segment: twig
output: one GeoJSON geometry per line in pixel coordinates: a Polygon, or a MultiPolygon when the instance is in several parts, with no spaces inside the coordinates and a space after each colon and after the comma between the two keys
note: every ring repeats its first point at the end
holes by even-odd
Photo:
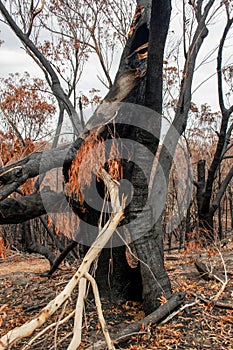
{"type": "Polygon", "coordinates": [[[215,296],[213,299],[211,298],[214,302],[216,302],[225,289],[228,283],[228,279],[226,265],[222,254],[218,248],[217,246],[216,249],[218,252],[221,259],[224,270],[225,281],[220,280],[220,281],[222,284],[222,286],[219,291],[215,296]]]}
{"type": "MultiPolygon", "coordinates": [[[[26,350],[40,337],[45,333],[49,332],[47,331],[49,330],[57,325],[57,322],[55,322],[49,325],[36,335],[22,348],[22,350],[26,350]]],[[[60,324],[66,323],[69,319],[75,315],[75,311],[74,310],[69,314],[62,320],[60,320],[59,324],[62,325],[60,324]]]]}
{"type": "Polygon", "coordinates": [[[205,298],[201,295],[197,296],[197,298],[199,298],[202,302],[206,304],[210,304],[214,307],[218,307],[219,308],[233,310],[233,304],[221,303],[223,302],[216,301],[213,299],[209,299],[205,298]]]}
{"type": "Polygon", "coordinates": [[[148,335],[150,335],[150,331],[148,330],[149,331],[144,331],[134,332],[121,336],[116,339],[115,338],[115,343],[120,343],[129,339],[130,337],[135,336],[139,337],[139,336],[147,334],[148,335]]]}
{"type": "Polygon", "coordinates": [[[101,327],[109,350],[115,350],[115,348],[109,334],[106,324],[103,314],[101,304],[99,293],[96,281],[95,280],[89,273],[86,273],[85,276],[90,283],[91,283],[95,300],[95,302],[97,309],[98,316],[101,327]]]}
{"type": "MultiPolygon", "coordinates": [[[[66,336],[61,339],[57,344],[58,345],[59,345],[68,338],[72,335],[72,332],[68,332],[70,333],[66,334],[66,336]]],[[[54,345],[52,346],[47,350],[53,350],[54,349],[54,345]]]]}
{"type": "Polygon", "coordinates": [[[182,311],[190,307],[194,306],[200,302],[200,299],[199,299],[195,300],[195,301],[188,304],[183,305],[183,306],[176,311],[175,311],[171,314],[159,324],[164,324],[168,322],[178,314],[182,311]]]}

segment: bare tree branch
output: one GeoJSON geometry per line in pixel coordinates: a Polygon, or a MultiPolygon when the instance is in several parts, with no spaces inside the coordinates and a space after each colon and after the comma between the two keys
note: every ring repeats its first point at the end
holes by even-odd
{"type": "Polygon", "coordinates": [[[55,149],[49,150],[42,152],[37,152],[33,153],[21,160],[13,164],[0,169],[0,201],[6,198],[25,182],[28,178],[32,178],[49,170],[55,168],[63,166],[65,160],[72,160],[74,156],[71,149],[67,146],[55,149]]]}
{"type": "Polygon", "coordinates": [[[224,44],[228,33],[230,29],[233,22],[233,18],[230,19],[228,18],[220,43],[218,52],[217,61],[217,69],[218,85],[218,89],[219,103],[221,111],[223,115],[226,113],[226,108],[224,102],[223,95],[222,68],[222,57],[224,44]]]}
{"type": "Polygon", "coordinates": [[[196,60],[199,51],[205,38],[208,34],[208,30],[206,26],[206,19],[208,15],[212,5],[214,4],[214,0],[210,0],[206,6],[203,14],[198,23],[198,25],[187,53],[187,58],[185,62],[183,73],[183,78],[181,84],[180,93],[175,116],[171,127],[168,131],[165,137],[164,144],[161,150],[159,157],[159,164],[163,164],[163,175],[164,173],[167,181],[169,177],[173,156],[179,138],[183,132],[185,130],[188,118],[188,113],[190,109],[191,99],[191,90],[196,60]],[[169,143],[169,150],[166,148],[169,143]],[[173,133],[175,129],[177,132],[173,133]]]}
{"type": "Polygon", "coordinates": [[[219,206],[222,198],[227,188],[227,187],[231,180],[233,176],[233,166],[229,171],[224,180],[221,184],[221,185],[216,196],[212,205],[212,210],[215,211],[219,206]]]}
{"type": "Polygon", "coordinates": [[[7,198],[0,202],[0,225],[7,224],[14,224],[21,223],[34,218],[38,217],[42,215],[47,214],[49,208],[50,212],[65,212],[69,210],[69,206],[65,197],[63,193],[57,193],[49,190],[41,193],[37,193],[23,197],[15,198],[7,198]]]}
{"type": "Polygon", "coordinates": [[[62,101],[64,104],[73,126],[76,133],[78,134],[82,131],[82,127],[78,115],[69,99],[62,88],[58,77],[56,73],[49,62],[45,57],[28,37],[26,34],[24,34],[10,15],[6,8],[1,0],[0,1],[0,10],[9,25],[14,32],[21,41],[35,56],[48,73],[50,77],[51,81],[50,85],[55,97],[60,101],[62,101]]]}
{"type": "Polygon", "coordinates": [[[41,5],[39,8],[35,9],[33,7],[33,1],[31,5],[30,21],[28,30],[26,35],[29,37],[31,33],[33,24],[33,22],[35,18],[43,9],[45,4],[45,0],[42,0],[41,5]]]}
{"type": "Polygon", "coordinates": [[[208,177],[206,183],[206,188],[204,196],[203,204],[203,208],[205,208],[205,212],[209,210],[212,193],[213,184],[215,179],[216,173],[219,167],[226,140],[227,129],[230,116],[230,108],[228,111],[225,107],[223,99],[222,80],[222,54],[225,41],[228,33],[233,22],[233,17],[232,19],[228,19],[221,39],[219,49],[218,51],[217,64],[218,84],[219,102],[222,114],[222,118],[219,136],[218,142],[214,156],[208,172],[208,177]]]}

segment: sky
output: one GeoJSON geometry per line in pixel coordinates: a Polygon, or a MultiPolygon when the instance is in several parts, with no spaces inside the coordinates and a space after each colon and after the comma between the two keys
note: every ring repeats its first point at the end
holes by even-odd
{"type": "MultiPolygon", "coordinates": [[[[18,72],[22,73],[26,71],[29,71],[31,75],[43,78],[44,77],[42,72],[30,57],[25,53],[19,40],[18,39],[7,26],[0,22],[0,40],[5,41],[0,47],[0,77],[7,77],[9,73],[13,73],[18,72]]],[[[201,83],[201,85],[193,95],[193,99],[199,103],[209,103],[213,108],[213,110],[218,110],[217,88],[216,65],[215,55],[211,57],[202,65],[198,69],[193,82],[193,92],[201,83]],[[204,83],[203,83],[206,79],[208,80],[204,83]]],[[[83,77],[80,81],[79,86],[79,90],[85,93],[93,87],[100,89],[104,97],[106,90],[96,77],[101,74],[101,68],[93,55],[89,64],[87,64],[84,70],[83,77]]],[[[225,21],[223,17],[215,19],[215,26],[209,26],[210,33],[206,41],[198,56],[197,67],[206,55],[208,52],[206,48],[210,51],[212,48],[217,47],[217,43],[219,42],[225,21]]],[[[182,30],[182,23],[178,16],[179,8],[175,5],[173,7],[172,20],[170,29],[171,37],[182,30]]],[[[226,49],[224,57],[224,61],[228,64],[233,62],[232,35],[227,42],[226,49]]],[[[118,63],[113,66],[113,71],[116,72],[118,63]]],[[[176,0],[175,4],[179,3],[176,0]]]]}
{"type": "MultiPolygon", "coordinates": [[[[20,41],[12,31],[11,29],[4,24],[0,22],[0,40],[3,40],[4,42],[0,47],[0,77],[7,77],[9,73],[17,73],[15,72],[23,73],[26,71],[30,72],[31,76],[35,76],[39,77],[44,78],[44,74],[41,70],[29,55],[27,55],[20,41]]],[[[92,87],[91,82],[96,75],[97,74],[101,73],[101,69],[96,62],[95,58],[92,57],[88,66],[85,70],[85,78],[80,83],[80,90],[85,90],[89,89],[88,86],[92,87]]],[[[96,83],[100,88],[102,86],[97,80],[96,83]]]]}

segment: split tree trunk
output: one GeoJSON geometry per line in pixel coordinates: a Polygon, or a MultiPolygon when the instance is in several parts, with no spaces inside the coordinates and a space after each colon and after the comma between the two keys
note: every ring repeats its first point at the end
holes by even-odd
{"type": "MultiPolygon", "coordinates": [[[[125,101],[146,106],[159,113],[162,113],[162,85],[164,48],[165,44],[170,20],[171,8],[171,1],[154,0],[153,2],[148,1],[145,8],[144,17],[135,32],[132,44],[133,47],[144,43],[139,42],[138,36],[144,29],[144,39],[148,34],[148,49],[147,70],[146,74],[126,98],[125,101]],[[145,26],[150,29],[146,32],[145,26]]],[[[155,225],[153,222],[153,213],[148,205],[147,209],[144,206],[144,217],[141,226],[131,221],[131,233],[135,236],[140,238],[133,242],[140,264],[140,269],[142,281],[142,295],[144,310],[148,315],[161,305],[158,299],[163,293],[167,299],[171,297],[171,285],[166,271],[164,265],[164,257],[162,233],[162,223],[160,218],[155,225]]],[[[139,173],[137,167],[133,168],[131,181],[134,187],[134,190],[137,195],[130,205],[129,214],[130,219],[134,217],[136,213],[141,210],[143,204],[146,200],[148,195],[148,189],[144,179],[139,173]]],[[[156,153],[159,142],[161,122],[159,118],[152,127],[151,133],[157,135],[157,139],[149,140],[151,149],[156,153]],[[158,130],[153,130],[156,126],[158,130]]],[[[135,157],[135,163],[139,160],[142,165],[144,161],[143,170],[147,169],[151,173],[152,167],[151,159],[147,159],[142,149],[138,148],[135,157]]],[[[148,139],[143,130],[138,136],[144,144],[148,144],[148,139]]]]}
{"type": "MultiPolygon", "coordinates": [[[[154,120],[150,129],[150,125],[145,125],[146,130],[151,130],[151,135],[141,128],[128,127],[120,124],[120,129],[117,133],[121,139],[126,138],[140,143],[145,147],[133,149],[133,156],[134,164],[127,164],[123,171],[134,186],[134,195],[126,214],[125,223],[129,223],[129,233],[133,242],[130,246],[140,260],[137,269],[132,269],[128,266],[125,256],[125,246],[104,250],[100,256],[96,276],[101,296],[122,299],[143,299],[144,311],[149,314],[161,305],[158,299],[163,293],[167,299],[171,297],[171,285],[164,264],[161,216],[155,226],[154,222],[153,213],[149,204],[145,204],[148,198],[148,183],[144,180],[149,178],[154,158],[146,156],[144,152],[147,147],[155,155],[158,148],[161,122],[159,117],[158,120],[154,120]],[[143,208],[143,217],[139,225],[134,219],[143,208]],[[142,169],[138,168],[137,163],[141,164],[142,169]]],[[[161,114],[162,108],[162,82],[164,49],[170,20],[171,6],[170,0],[163,1],[159,0],[149,1],[139,1],[131,32],[122,55],[118,72],[113,85],[103,102],[117,102],[134,103],[133,108],[127,107],[127,122],[132,126],[137,125],[139,116],[135,114],[135,105],[147,106],[151,108],[150,115],[155,111],[161,114]],[[149,46],[148,59],[138,57],[137,52],[141,52],[146,56],[145,47],[149,46]]],[[[98,220],[97,212],[90,213],[88,207],[83,216],[87,216],[86,220],[98,220]]],[[[98,125],[104,124],[104,120],[98,121],[97,115],[88,122],[88,129],[93,128],[93,124],[98,125]]],[[[120,108],[114,122],[118,123],[123,113],[120,108]]],[[[66,178],[69,165],[67,163],[64,170],[66,178]]],[[[146,116],[142,115],[142,121],[147,122],[146,116]]],[[[105,134],[104,140],[110,136],[105,134]]]]}

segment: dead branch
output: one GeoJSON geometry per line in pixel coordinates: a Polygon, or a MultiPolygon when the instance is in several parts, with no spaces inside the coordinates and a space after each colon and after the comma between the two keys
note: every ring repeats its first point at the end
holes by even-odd
{"type": "Polygon", "coordinates": [[[199,296],[199,299],[206,304],[207,304],[211,305],[210,304],[214,307],[216,307],[224,309],[233,310],[233,304],[231,303],[225,303],[217,301],[207,299],[202,296],[199,296]]]}
{"type": "Polygon", "coordinates": [[[183,305],[183,306],[166,317],[166,319],[165,319],[160,323],[163,324],[164,324],[168,322],[172,319],[182,311],[186,309],[196,305],[196,304],[200,303],[200,300],[198,299],[188,304],[183,305]]]}
{"type": "Polygon", "coordinates": [[[221,283],[221,287],[217,293],[215,295],[208,299],[202,296],[198,296],[198,298],[193,292],[192,294],[200,300],[207,304],[214,306],[215,306],[226,309],[232,309],[232,304],[227,304],[219,302],[218,301],[218,300],[224,291],[228,283],[228,278],[226,264],[224,260],[223,256],[218,247],[215,247],[221,259],[222,265],[224,269],[224,276],[220,276],[215,273],[214,274],[211,267],[211,269],[205,264],[199,261],[195,260],[195,265],[197,269],[203,278],[207,280],[216,280],[216,281],[221,283]]]}
{"type": "Polygon", "coordinates": [[[108,347],[108,349],[110,349],[114,350],[115,348],[109,334],[103,314],[101,304],[99,293],[96,281],[95,280],[89,273],[86,273],[85,276],[88,280],[91,283],[94,296],[98,314],[98,316],[102,330],[103,333],[105,338],[106,343],[108,347]]]}
{"type": "Polygon", "coordinates": [[[47,213],[47,207],[51,212],[65,212],[69,209],[67,201],[63,193],[58,193],[49,190],[42,193],[35,193],[31,195],[15,198],[7,198],[0,202],[0,225],[4,224],[8,224],[21,223],[47,213]]]}
{"type": "Polygon", "coordinates": [[[198,260],[197,259],[194,263],[195,266],[201,277],[202,278],[206,280],[206,281],[215,280],[218,282],[223,283],[222,280],[222,276],[219,276],[208,268],[207,264],[204,263],[198,260]]]}
{"type": "Polygon", "coordinates": [[[221,275],[214,273],[214,268],[205,264],[200,261],[196,260],[195,263],[194,263],[198,271],[201,275],[202,278],[208,281],[213,280],[220,282],[222,286],[221,287],[218,292],[215,296],[210,299],[213,301],[217,301],[226,288],[228,281],[227,270],[225,262],[221,252],[220,251],[216,245],[215,249],[217,250],[221,260],[224,271],[224,275],[221,274],[221,275]]]}
{"type": "Polygon", "coordinates": [[[76,350],[79,345],[80,345],[81,341],[82,328],[83,312],[84,306],[84,302],[86,291],[86,285],[87,279],[85,278],[81,278],[79,285],[79,292],[76,305],[75,315],[74,326],[73,337],[71,341],[67,350],[76,350]]]}
{"type": "Polygon", "coordinates": [[[223,278],[219,280],[222,285],[220,289],[216,295],[215,294],[214,298],[210,298],[215,302],[216,302],[224,291],[228,283],[228,278],[226,265],[225,261],[221,252],[218,248],[217,246],[216,248],[221,259],[222,265],[224,269],[224,278],[223,278]]]}
{"type": "MultiPolygon", "coordinates": [[[[122,220],[125,206],[125,198],[122,199],[121,204],[119,199],[118,184],[104,170],[98,172],[98,174],[102,179],[107,187],[110,195],[113,212],[110,218],[105,225],[100,231],[99,234],[85,256],[78,270],[74,275],[60,294],[55,298],[45,307],[41,311],[36,318],[25,324],[10,331],[0,339],[0,350],[6,349],[20,339],[30,336],[37,328],[41,327],[56,310],[58,310],[70,296],[76,286],[81,283],[80,281],[86,281],[86,273],[88,273],[93,261],[97,258],[108,241],[114,232],[120,221],[122,220]]],[[[108,350],[114,350],[114,345],[109,345],[108,350]]],[[[99,303],[97,307],[99,311],[99,303]]],[[[76,349],[78,345],[76,342],[76,349]]],[[[85,283],[82,282],[81,286],[85,283]]],[[[69,348],[73,350],[73,347],[69,348]]]]}
{"type": "Polygon", "coordinates": [[[233,310],[233,304],[231,303],[225,303],[217,301],[213,300],[215,299],[210,299],[203,297],[205,296],[194,294],[196,293],[190,293],[196,298],[200,301],[204,303],[204,304],[211,305],[213,307],[215,307],[228,310],[233,310]]]}
{"type": "MultiPolygon", "coordinates": [[[[26,349],[30,348],[31,345],[39,338],[44,334],[46,333],[52,328],[56,327],[57,323],[58,322],[55,322],[49,325],[33,337],[22,349],[22,350],[26,350],[26,349]]],[[[61,320],[60,319],[59,325],[60,325],[67,322],[67,321],[75,315],[75,310],[73,310],[73,311],[66,316],[66,317],[61,320]]]]}
{"type": "Polygon", "coordinates": [[[76,241],[72,241],[66,248],[65,247],[59,256],[58,254],[58,256],[53,263],[47,275],[49,277],[51,277],[53,273],[57,270],[62,261],[64,261],[65,257],[79,244],[76,241]]]}
{"type": "MultiPolygon", "coordinates": [[[[140,330],[144,329],[150,324],[157,324],[168,315],[183,303],[185,298],[185,293],[181,292],[173,295],[166,303],[162,305],[152,313],[139,321],[131,324],[115,335],[114,340],[114,344],[118,344],[125,341],[129,339],[132,334],[136,334],[140,335],[140,330]]],[[[105,345],[105,341],[99,341],[86,349],[88,350],[92,350],[94,345],[94,350],[102,350],[105,345]]]]}

